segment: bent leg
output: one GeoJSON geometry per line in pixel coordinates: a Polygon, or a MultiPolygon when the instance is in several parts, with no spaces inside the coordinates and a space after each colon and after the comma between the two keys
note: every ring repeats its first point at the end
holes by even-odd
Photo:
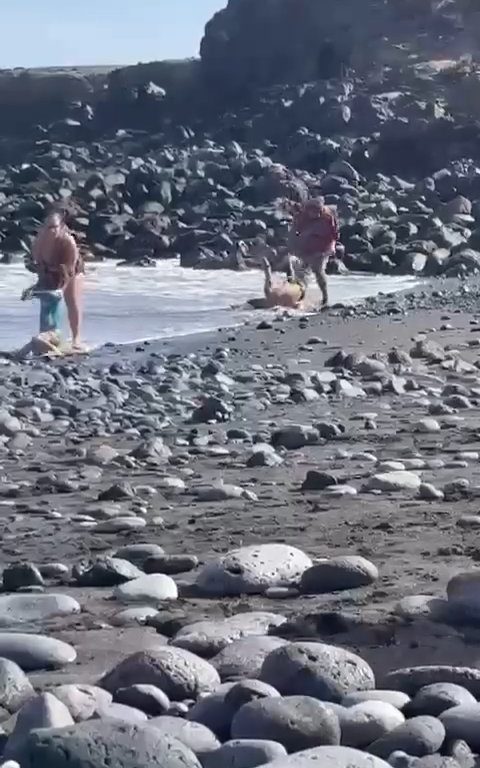
{"type": "Polygon", "coordinates": [[[329,254],[320,254],[318,261],[314,268],[314,272],[322,297],[322,308],[328,307],[329,301],[327,277],[326,270],[329,258],[329,254]]]}

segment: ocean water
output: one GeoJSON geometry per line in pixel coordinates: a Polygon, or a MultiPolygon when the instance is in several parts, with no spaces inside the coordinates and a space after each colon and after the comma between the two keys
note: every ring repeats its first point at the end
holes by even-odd
{"type": "MultiPolygon", "coordinates": [[[[108,342],[125,343],[148,339],[168,338],[237,325],[261,314],[245,307],[247,299],[263,295],[263,276],[258,270],[238,273],[225,270],[215,271],[198,271],[182,269],[175,261],[166,261],[153,268],[118,267],[112,262],[90,265],[86,276],[84,338],[88,345],[97,346],[108,342]]],[[[37,331],[39,308],[37,300],[20,302],[21,291],[34,282],[34,276],[27,272],[22,265],[0,266],[0,349],[9,350],[22,345],[37,331]]],[[[382,292],[392,292],[414,287],[415,278],[360,275],[330,277],[331,302],[351,302],[382,292]]],[[[319,303],[318,289],[313,281],[308,294],[308,300],[319,303]]]]}

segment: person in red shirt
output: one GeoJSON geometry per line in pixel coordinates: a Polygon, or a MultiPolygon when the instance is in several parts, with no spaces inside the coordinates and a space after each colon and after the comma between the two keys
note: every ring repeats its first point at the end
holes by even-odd
{"type": "Polygon", "coordinates": [[[291,234],[291,244],[296,255],[302,262],[307,269],[311,269],[315,276],[322,295],[322,308],[327,308],[329,302],[326,269],[330,258],[334,256],[339,235],[337,220],[332,210],[326,206],[323,197],[310,199],[298,209],[294,216],[291,234]]]}

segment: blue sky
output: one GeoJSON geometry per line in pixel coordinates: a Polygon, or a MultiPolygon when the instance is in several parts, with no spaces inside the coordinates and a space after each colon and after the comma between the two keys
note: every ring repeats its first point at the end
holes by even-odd
{"type": "Polygon", "coordinates": [[[205,23],[218,10],[226,5],[225,0],[0,0],[0,68],[15,67],[86,65],[94,64],[113,65],[197,55],[205,23]]]}

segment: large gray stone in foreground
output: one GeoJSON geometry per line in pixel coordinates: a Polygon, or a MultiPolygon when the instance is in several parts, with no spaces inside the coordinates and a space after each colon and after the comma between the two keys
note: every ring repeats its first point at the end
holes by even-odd
{"type": "Polygon", "coordinates": [[[25,742],[30,732],[35,729],[46,728],[63,728],[73,725],[73,720],[67,707],[51,693],[42,693],[29,700],[18,712],[15,727],[8,740],[3,755],[4,759],[19,759],[22,764],[25,742]]]}
{"type": "Polygon", "coordinates": [[[123,723],[119,721],[94,720],[78,724],[71,728],[41,730],[30,733],[25,746],[25,760],[21,768],[104,768],[108,766],[119,768],[200,768],[200,763],[194,754],[183,744],[177,740],[166,736],[148,725],[123,723]]]}
{"type": "Polygon", "coordinates": [[[400,691],[377,689],[373,689],[368,691],[359,691],[348,694],[342,698],[341,703],[344,707],[350,707],[368,701],[378,701],[387,703],[401,710],[410,702],[410,697],[406,694],[400,691]]]}
{"type": "Polygon", "coordinates": [[[73,718],[76,722],[84,721],[98,715],[101,710],[106,708],[112,701],[112,695],[108,692],[100,687],[86,684],[65,684],[53,688],[51,692],[68,708],[73,718]]]}
{"type": "Polygon", "coordinates": [[[429,716],[418,716],[407,721],[375,741],[368,748],[371,753],[386,759],[395,751],[399,750],[415,757],[421,757],[436,753],[442,745],[445,738],[445,729],[439,719],[429,716]]]}
{"type": "Polygon", "coordinates": [[[283,695],[308,695],[324,701],[340,702],[346,694],[359,690],[367,690],[375,687],[374,673],[368,663],[358,656],[344,649],[322,643],[308,642],[297,642],[283,646],[269,654],[263,663],[260,678],[274,687],[283,695]]]}
{"type": "Polygon", "coordinates": [[[299,581],[304,571],[312,565],[311,559],[301,550],[285,544],[265,544],[239,548],[230,552],[205,566],[197,576],[196,584],[203,594],[214,596],[233,596],[245,594],[263,594],[269,587],[294,585],[299,581]]]}
{"type": "Polygon", "coordinates": [[[208,693],[215,690],[221,682],[216,670],[210,663],[186,650],[169,646],[165,646],[154,650],[139,652],[128,657],[121,662],[102,678],[99,685],[112,693],[118,689],[137,684],[148,683],[158,687],[173,701],[180,701],[191,698],[196,699],[200,693],[208,693]]]}
{"type": "Polygon", "coordinates": [[[322,746],[293,754],[286,757],[277,759],[269,763],[265,764],[264,768],[391,768],[390,764],[383,760],[370,754],[351,748],[339,746],[322,746]]]}
{"type": "Polygon", "coordinates": [[[222,741],[226,741],[230,736],[231,723],[237,710],[236,706],[227,700],[228,693],[233,689],[235,683],[224,683],[212,694],[200,698],[187,714],[187,719],[193,721],[204,724],[222,741]]]}
{"type": "Polygon", "coordinates": [[[0,656],[11,660],[18,664],[24,671],[31,671],[43,669],[57,669],[75,661],[77,655],[75,649],[63,641],[37,634],[5,633],[0,633],[0,656]]]}
{"type": "Polygon", "coordinates": [[[446,729],[447,738],[452,739],[463,739],[470,747],[476,753],[480,752],[480,703],[476,703],[456,706],[445,711],[440,715],[440,719],[446,729]]]}
{"type": "Polygon", "coordinates": [[[436,683],[420,689],[412,700],[404,710],[408,717],[427,714],[437,717],[443,712],[448,709],[462,705],[476,705],[476,698],[466,689],[461,686],[450,683],[436,683]]]}
{"type": "Polygon", "coordinates": [[[36,694],[30,681],[21,668],[14,662],[8,659],[0,658],[0,706],[12,713],[17,712],[23,704],[36,694]]]}
{"type": "Polygon", "coordinates": [[[258,637],[245,637],[235,641],[228,645],[211,660],[212,665],[216,668],[222,680],[231,679],[254,678],[259,676],[263,662],[269,653],[287,644],[285,639],[272,636],[262,636],[258,637]]]}
{"type": "Polygon", "coordinates": [[[57,616],[65,616],[80,613],[82,607],[75,599],[67,595],[49,593],[45,594],[24,594],[0,595],[0,628],[8,628],[27,623],[40,623],[45,620],[57,616]]]}
{"type": "Polygon", "coordinates": [[[220,746],[220,742],[211,730],[204,725],[194,721],[190,721],[175,717],[169,716],[161,716],[150,720],[149,724],[153,727],[157,728],[161,733],[176,738],[184,744],[203,760],[203,756],[217,750],[220,746]]]}
{"type": "Polygon", "coordinates": [[[340,723],[342,736],[341,745],[357,748],[364,748],[405,722],[405,718],[399,710],[390,704],[378,701],[366,701],[353,706],[337,711],[340,723]]]}
{"type": "Polygon", "coordinates": [[[270,626],[279,626],[287,620],[285,616],[259,611],[253,611],[239,614],[223,619],[199,621],[182,627],[175,636],[172,642],[174,646],[181,647],[204,656],[213,656],[229,645],[235,640],[246,637],[266,635],[270,626]]]}
{"type": "Polygon", "coordinates": [[[313,698],[306,696],[264,698],[253,701],[241,707],[233,719],[231,727],[232,738],[245,739],[265,739],[281,743],[290,754],[310,747],[326,745],[339,745],[341,734],[338,717],[332,709],[313,698]]]}
{"type": "Polygon", "coordinates": [[[436,683],[453,683],[468,689],[477,699],[480,695],[480,669],[474,668],[443,665],[408,667],[395,670],[386,675],[383,682],[385,686],[400,690],[411,695],[415,694],[422,687],[436,683]]]}
{"type": "Polygon", "coordinates": [[[287,753],[284,747],[279,743],[267,740],[244,739],[244,740],[237,739],[225,743],[217,750],[202,758],[202,762],[203,768],[256,768],[279,758],[286,757],[287,753]]]}

